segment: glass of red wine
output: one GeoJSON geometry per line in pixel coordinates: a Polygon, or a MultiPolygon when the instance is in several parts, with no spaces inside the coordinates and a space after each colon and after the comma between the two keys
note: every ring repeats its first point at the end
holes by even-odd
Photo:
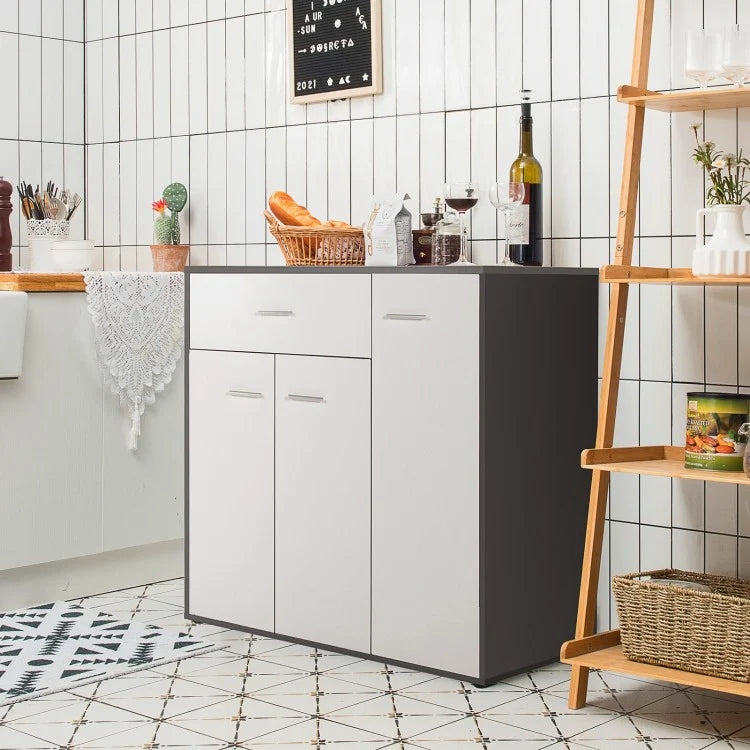
{"type": "Polygon", "coordinates": [[[445,199],[446,205],[459,213],[461,237],[461,253],[458,261],[450,265],[473,265],[467,258],[467,242],[465,226],[465,216],[477,203],[479,199],[479,185],[473,182],[465,181],[458,181],[445,183],[445,199]]]}

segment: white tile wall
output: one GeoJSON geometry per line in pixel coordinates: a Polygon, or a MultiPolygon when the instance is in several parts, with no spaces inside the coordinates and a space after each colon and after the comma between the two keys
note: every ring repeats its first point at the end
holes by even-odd
{"type": "MultiPolygon", "coordinates": [[[[383,0],[384,95],[317,105],[289,105],[287,97],[284,0],[9,0],[0,17],[0,47],[6,54],[5,94],[19,105],[0,110],[0,171],[13,179],[64,181],[80,190],[86,181],[87,234],[104,245],[98,265],[139,271],[150,267],[151,203],[168,181],[180,180],[190,187],[190,203],[182,224],[194,264],[279,264],[283,259],[267,233],[262,211],[268,192],[286,188],[318,216],[363,222],[374,192],[409,191],[415,216],[439,193],[444,180],[471,176],[485,185],[504,175],[517,149],[519,88],[533,89],[536,151],[545,169],[545,227],[548,262],[558,265],[602,265],[612,256],[619,195],[626,110],[615,102],[616,89],[629,75],[635,2],[613,0],[383,0]]],[[[682,441],[685,393],[706,388],[750,389],[750,347],[740,346],[750,328],[750,290],[641,288],[631,292],[617,433],[620,443],[682,441]]],[[[617,623],[605,585],[610,572],[671,565],[750,575],[750,491],[654,478],[618,476],[613,481],[604,555],[600,626],[617,623]]],[[[703,181],[689,159],[694,114],[648,114],[644,141],[636,255],[644,265],[689,265],[695,211],[702,203],[703,181]]],[[[692,86],[682,73],[685,31],[701,24],[705,14],[713,25],[750,20],[746,1],[657,0],[650,87],[660,89],[692,86]]],[[[703,119],[707,133],[728,149],[750,144],[750,111],[708,112],[703,119]]],[[[490,204],[484,201],[473,214],[474,260],[496,263],[502,229],[490,204]]],[[[13,216],[14,244],[26,244],[17,211],[13,216]]],[[[608,289],[602,288],[600,342],[604,333],[608,289]]],[[[84,215],[80,215],[73,232],[84,233],[84,215]]]]}
{"type": "MultiPolygon", "coordinates": [[[[3,94],[5,103],[0,112],[0,174],[15,184],[20,180],[42,184],[50,180],[59,185],[67,184],[82,194],[85,186],[84,151],[84,33],[83,0],[10,0],[5,0],[0,11],[0,49],[3,61],[3,94]]],[[[14,265],[27,265],[25,223],[21,217],[18,200],[13,197],[14,210],[11,216],[14,265]]],[[[84,227],[83,211],[73,221],[72,232],[83,237],[84,227]]]]}

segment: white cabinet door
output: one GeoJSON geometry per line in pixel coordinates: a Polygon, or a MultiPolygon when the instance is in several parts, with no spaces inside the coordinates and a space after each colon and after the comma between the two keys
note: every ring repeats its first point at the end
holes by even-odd
{"type": "Polygon", "coordinates": [[[479,275],[470,274],[418,276],[374,275],[373,280],[373,349],[372,372],[373,399],[372,568],[372,654],[470,676],[479,675],[479,275]]]}
{"type": "Polygon", "coordinates": [[[189,614],[268,631],[274,631],[274,575],[273,571],[274,497],[274,357],[270,355],[191,351],[189,390],[189,563],[189,614]]]}
{"type": "Polygon", "coordinates": [[[360,652],[370,651],[370,362],[366,360],[300,356],[278,356],[276,387],[276,633],[360,652]]]}

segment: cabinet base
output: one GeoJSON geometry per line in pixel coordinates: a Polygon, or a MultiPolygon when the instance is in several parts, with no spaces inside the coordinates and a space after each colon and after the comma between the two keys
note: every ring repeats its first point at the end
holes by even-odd
{"type": "Polygon", "coordinates": [[[320,643],[294,637],[194,615],[184,611],[185,619],[198,623],[220,627],[290,642],[346,655],[406,668],[470,683],[475,688],[486,688],[491,686],[505,678],[539,668],[560,661],[556,656],[535,664],[526,666],[522,669],[488,677],[480,677],[465,675],[437,669],[428,666],[392,659],[378,655],[350,650],[328,644],[320,643]]]}

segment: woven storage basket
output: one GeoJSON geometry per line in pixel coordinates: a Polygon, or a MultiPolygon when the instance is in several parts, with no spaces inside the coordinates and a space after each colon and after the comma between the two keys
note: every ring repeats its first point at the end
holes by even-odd
{"type": "Polygon", "coordinates": [[[365,264],[365,247],[363,230],[354,228],[331,228],[323,227],[316,229],[309,227],[290,227],[282,225],[270,212],[265,210],[264,214],[268,222],[271,234],[277,241],[287,265],[292,266],[361,266],[365,264]]]}
{"type": "Polygon", "coordinates": [[[750,581],[677,570],[658,570],[650,572],[613,577],[612,586],[620,621],[621,640],[624,655],[631,660],[750,683],[750,581]],[[694,581],[709,587],[711,592],[703,592],[636,579],[644,576],[694,581]]]}

